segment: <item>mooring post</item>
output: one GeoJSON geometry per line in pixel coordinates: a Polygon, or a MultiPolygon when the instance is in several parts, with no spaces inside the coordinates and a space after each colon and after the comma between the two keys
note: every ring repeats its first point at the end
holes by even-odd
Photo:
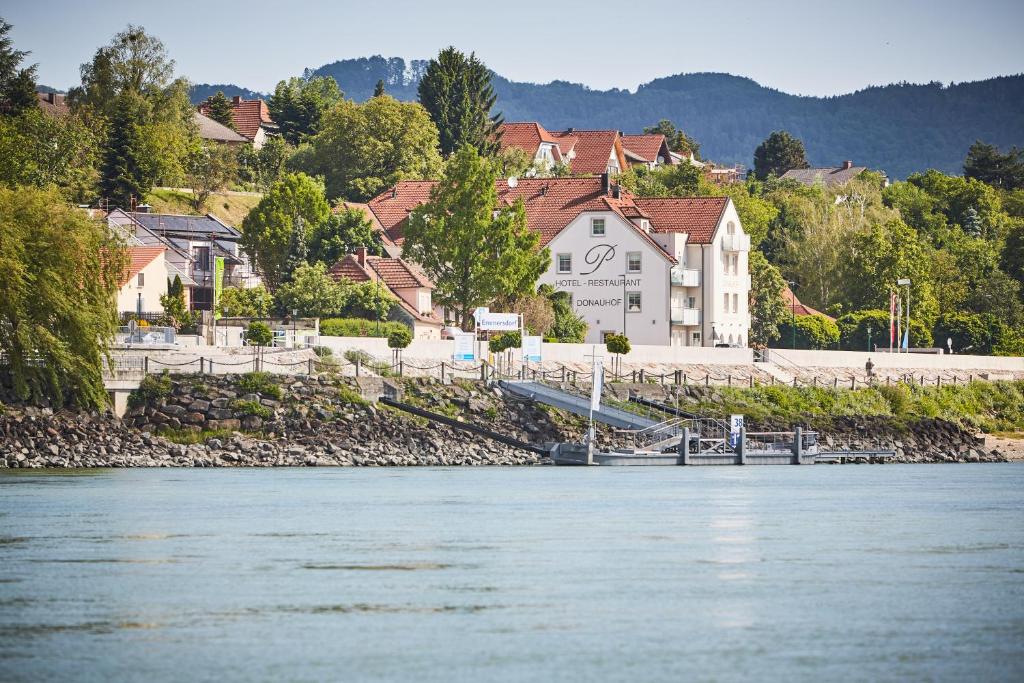
{"type": "Polygon", "coordinates": [[[740,465],[747,465],[746,438],[745,426],[740,428],[738,446],[739,444],[740,465]]]}
{"type": "Polygon", "coordinates": [[[683,428],[682,440],[680,444],[681,458],[681,465],[689,465],[689,447],[690,431],[688,426],[683,428]]]}
{"type": "Polygon", "coordinates": [[[801,457],[802,459],[802,427],[799,425],[795,427],[793,448],[794,458],[794,464],[798,465],[802,464],[801,457]]]}

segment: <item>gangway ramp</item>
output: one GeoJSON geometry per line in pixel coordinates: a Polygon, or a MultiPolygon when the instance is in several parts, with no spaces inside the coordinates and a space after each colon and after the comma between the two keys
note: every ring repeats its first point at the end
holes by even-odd
{"type": "MultiPolygon", "coordinates": [[[[589,397],[579,396],[538,382],[528,381],[502,380],[497,383],[503,389],[514,395],[526,398],[586,417],[591,415],[589,397]]],[[[639,431],[659,426],[659,421],[624,410],[602,404],[599,411],[593,411],[593,419],[618,429],[639,431]]]]}

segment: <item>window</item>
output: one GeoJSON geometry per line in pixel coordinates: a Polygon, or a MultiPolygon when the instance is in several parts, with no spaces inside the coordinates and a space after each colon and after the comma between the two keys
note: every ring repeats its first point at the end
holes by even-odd
{"type": "Polygon", "coordinates": [[[605,219],[601,218],[594,218],[591,222],[591,235],[594,237],[601,237],[605,236],[605,219]]]}
{"type": "Polygon", "coordinates": [[[699,332],[693,332],[691,337],[693,345],[700,345],[701,341],[701,333],[699,332]]]}
{"type": "Polygon", "coordinates": [[[557,273],[572,273],[572,254],[558,254],[557,259],[557,273]]]}
{"type": "Polygon", "coordinates": [[[696,308],[696,298],[692,296],[691,296],[687,298],[687,308],[693,309],[696,308]]]}
{"type": "Polygon", "coordinates": [[[212,305],[213,292],[212,288],[193,288],[191,295],[192,310],[212,310],[212,305]]]}
{"type": "Polygon", "coordinates": [[[626,256],[627,266],[627,273],[641,273],[641,252],[627,252],[626,256]]]}
{"type": "Polygon", "coordinates": [[[627,311],[631,313],[636,313],[641,312],[641,292],[629,292],[626,297],[627,305],[627,311]]]}
{"type": "Polygon", "coordinates": [[[727,225],[727,234],[731,235],[735,234],[735,223],[731,221],[729,221],[727,225]]]}
{"type": "Polygon", "coordinates": [[[197,270],[206,271],[210,270],[210,247],[193,247],[194,269],[197,270]]]}
{"type": "Polygon", "coordinates": [[[738,256],[734,254],[729,256],[729,271],[732,275],[736,275],[738,272],[738,256]]]}
{"type": "Polygon", "coordinates": [[[145,283],[144,274],[145,273],[139,272],[137,278],[137,286],[140,287],[144,287],[145,283]]]}
{"type": "Polygon", "coordinates": [[[650,223],[648,219],[641,219],[640,222],[640,226],[643,231],[648,232],[650,231],[650,223]]]}
{"type": "Polygon", "coordinates": [[[732,313],[738,313],[738,294],[734,293],[732,296],[732,313]]]}
{"type": "Polygon", "coordinates": [[[724,292],[723,297],[723,312],[728,312],[729,308],[729,294],[724,292]]]}
{"type": "Polygon", "coordinates": [[[420,314],[429,314],[432,310],[432,298],[429,290],[422,290],[418,292],[418,306],[420,314]]]}

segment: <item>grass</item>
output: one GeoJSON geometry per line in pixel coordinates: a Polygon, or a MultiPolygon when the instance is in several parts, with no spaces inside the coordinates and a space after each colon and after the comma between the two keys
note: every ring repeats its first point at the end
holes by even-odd
{"type": "Polygon", "coordinates": [[[246,393],[255,393],[263,395],[276,400],[281,400],[283,395],[283,391],[281,387],[270,373],[262,372],[250,372],[242,375],[238,378],[237,385],[239,389],[246,393]]]}
{"type": "Polygon", "coordinates": [[[227,224],[237,228],[248,213],[260,200],[263,196],[258,194],[218,193],[211,195],[200,211],[194,210],[191,205],[192,192],[185,190],[163,188],[152,190],[146,199],[155,213],[170,213],[192,215],[204,215],[209,212],[227,224]]]}
{"type": "Polygon", "coordinates": [[[244,415],[255,416],[265,419],[271,416],[270,410],[256,401],[248,400],[234,400],[231,405],[233,410],[244,415]]]}
{"type": "Polygon", "coordinates": [[[178,429],[164,428],[157,431],[157,435],[174,443],[186,445],[205,443],[209,439],[213,438],[226,439],[232,437],[233,433],[231,430],[210,430],[194,431],[183,429],[178,429]]]}
{"type": "Polygon", "coordinates": [[[336,388],[338,400],[347,405],[364,405],[369,402],[356,390],[348,386],[349,385],[339,383],[336,388]]]}

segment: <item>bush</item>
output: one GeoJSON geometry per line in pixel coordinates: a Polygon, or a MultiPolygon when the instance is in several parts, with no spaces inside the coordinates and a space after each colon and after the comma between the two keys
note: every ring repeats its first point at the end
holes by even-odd
{"type": "Polygon", "coordinates": [[[270,314],[273,303],[272,295],[261,285],[253,288],[228,287],[223,290],[218,302],[218,310],[222,315],[232,317],[246,317],[255,318],[266,317],[270,314]]]}
{"type": "Polygon", "coordinates": [[[321,359],[329,359],[333,358],[333,352],[331,348],[323,346],[313,346],[312,348],[317,357],[321,359]]]}
{"type": "Polygon", "coordinates": [[[160,375],[148,375],[143,378],[138,388],[132,391],[128,399],[129,406],[134,407],[151,403],[156,402],[170,395],[172,391],[173,387],[168,371],[164,370],[160,375]]]}
{"type": "Polygon", "coordinates": [[[521,347],[522,343],[520,331],[503,333],[498,335],[489,340],[488,345],[489,350],[493,353],[500,353],[509,349],[521,347]]]}
{"type": "Polygon", "coordinates": [[[394,349],[404,349],[409,346],[412,340],[412,335],[408,328],[404,327],[393,329],[388,335],[388,347],[394,349]]]}
{"type": "Polygon", "coordinates": [[[631,345],[629,339],[624,335],[610,334],[605,337],[606,348],[609,353],[623,355],[628,354],[631,350],[631,345]]]}
{"type": "Polygon", "coordinates": [[[261,347],[270,345],[273,338],[272,333],[269,326],[262,322],[254,322],[249,325],[245,332],[245,339],[248,344],[261,347]]]}
{"type": "Polygon", "coordinates": [[[249,400],[234,400],[231,405],[233,410],[244,415],[257,416],[265,419],[271,416],[270,410],[257,401],[249,400]]]}
{"type": "Polygon", "coordinates": [[[245,393],[257,393],[277,400],[281,400],[283,393],[282,389],[273,379],[270,373],[262,372],[250,372],[240,376],[237,383],[238,388],[245,393]]]}
{"type": "MultiPolygon", "coordinates": [[[[871,344],[888,348],[890,319],[888,311],[874,309],[850,312],[838,318],[837,322],[840,332],[840,347],[845,350],[860,351],[868,350],[868,327],[872,329],[871,344]]],[[[910,345],[915,348],[926,348],[933,345],[933,336],[920,319],[911,318],[910,345]]],[[[783,340],[790,338],[784,335],[783,340]]]]}
{"type": "Polygon", "coordinates": [[[400,322],[388,321],[380,321],[378,333],[378,321],[358,318],[329,318],[320,321],[320,332],[321,336],[344,337],[387,337],[394,331],[398,329],[408,330],[407,326],[400,322]]]}
{"type": "MultiPolygon", "coordinates": [[[[800,349],[825,349],[838,344],[840,337],[840,332],[836,322],[822,315],[797,316],[795,320],[796,334],[796,347],[800,349]]],[[[779,342],[780,347],[788,346],[787,341],[791,341],[793,337],[792,325],[794,321],[788,321],[779,325],[779,329],[781,338],[779,342]]]]}

